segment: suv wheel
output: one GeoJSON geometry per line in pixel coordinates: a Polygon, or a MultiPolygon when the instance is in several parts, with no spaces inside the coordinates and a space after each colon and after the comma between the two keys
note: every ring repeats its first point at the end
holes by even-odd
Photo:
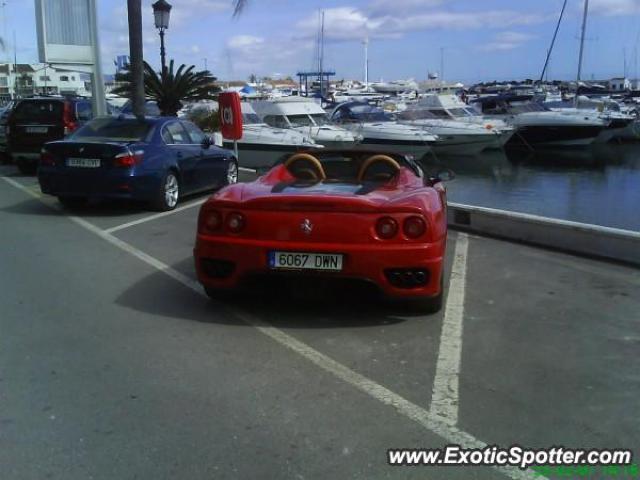
{"type": "Polygon", "coordinates": [[[27,175],[32,175],[36,173],[37,169],[36,165],[24,159],[25,158],[18,157],[15,161],[18,169],[22,174],[27,175]]]}

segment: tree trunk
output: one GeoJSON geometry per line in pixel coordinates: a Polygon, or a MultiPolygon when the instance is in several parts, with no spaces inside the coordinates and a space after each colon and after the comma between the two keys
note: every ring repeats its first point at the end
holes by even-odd
{"type": "Polygon", "coordinates": [[[144,118],[145,108],[144,76],[142,34],[142,23],[141,0],[127,0],[128,6],[129,39],[130,51],[131,94],[132,109],[135,116],[140,119],[144,118]]]}

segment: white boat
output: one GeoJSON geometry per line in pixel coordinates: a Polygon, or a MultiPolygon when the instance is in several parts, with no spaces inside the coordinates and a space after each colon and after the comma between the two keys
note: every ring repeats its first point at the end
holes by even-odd
{"type": "Polygon", "coordinates": [[[606,143],[613,140],[637,140],[639,138],[639,126],[636,116],[630,113],[623,112],[619,104],[613,100],[608,98],[592,99],[582,95],[573,101],[545,101],[543,105],[553,111],[563,112],[571,112],[575,114],[586,113],[597,114],[604,119],[609,121],[609,126],[601,132],[595,140],[596,143],[606,143]]]}
{"type": "MultiPolygon", "coordinates": [[[[244,102],[241,104],[243,117],[243,134],[241,139],[237,141],[238,151],[238,162],[240,167],[259,169],[271,167],[274,163],[285,155],[305,150],[323,148],[323,146],[315,143],[311,138],[291,129],[274,128],[264,123],[248,103],[244,102]]],[[[223,147],[232,150],[234,149],[234,141],[223,139],[223,147]]]]}
{"type": "Polygon", "coordinates": [[[347,129],[331,124],[327,115],[320,105],[311,99],[300,97],[287,97],[285,98],[251,103],[253,108],[266,124],[277,128],[290,129],[300,133],[320,144],[330,148],[351,148],[359,138],[347,129]]]}
{"type": "Polygon", "coordinates": [[[514,144],[519,142],[529,147],[542,146],[584,146],[592,144],[603,131],[608,128],[611,122],[597,113],[588,112],[578,113],[571,111],[552,111],[541,104],[532,101],[530,96],[496,96],[482,98],[478,100],[485,116],[501,119],[517,128],[517,134],[513,139],[514,144]]]}
{"type": "Polygon", "coordinates": [[[437,135],[438,139],[433,146],[435,154],[475,156],[486,149],[494,148],[499,139],[499,133],[492,129],[488,129],[478,124],[435,117],[429,110],[414,104],[405,110],[396,114],[395,118],[400,122],[426,129],[431,133],[437,135]]]}
{"type": "Polygon", "coordinates": [[[414,80],[396,80],[398,81],[384,82],[379,82],[371,83],[370,86],[375,92],[386,94],[397,94],[405,92],[416,91],[420,88],[414,80]]]}
{"type": "Polygon", "coordinates": [[[347,102],[337,106],[332,112],[330,117],[333,122],[345,128],[362,137],[362,139],[356,146],[361,149],[401,153],[411,155],[420,160],[429,153],[438,137],[421,128],[399,123],[393,120],[392,116],[379,108],[365,103],[357,102],[347,102]]]}
{"type": "Polygon", "coordinates": [[[437,118],[446,119],[480,125],[489,131],[496,133],[494,148],[502,148],[512,138],[516,131],[515,127],[508,124],[504,121],[496,118],[486,118],[477,110],[461,101],[456,95],[450,94],[434,94],[423,96],[415,105],[416,108],[426,109],[437,118]]]}

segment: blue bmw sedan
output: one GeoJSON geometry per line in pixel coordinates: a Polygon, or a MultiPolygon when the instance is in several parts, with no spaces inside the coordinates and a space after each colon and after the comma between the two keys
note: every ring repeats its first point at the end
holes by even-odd
{"type": "Polygon", "coordinates": [[[65,139],[45,144],[42,150],[38,172],[38,179],[43,193],[56,196],[65,205],[77,205],[85,202],[90,198],[116,198],[146,201],[155,209],[163,211],[175,209],[180,196],[221,187],[238,181],[237,160],[230,151],[212,145],[210,139],[193,123],[173,117],[151,117],[141,120],[128,116],[100,117],[89,122],[65,139]]]}

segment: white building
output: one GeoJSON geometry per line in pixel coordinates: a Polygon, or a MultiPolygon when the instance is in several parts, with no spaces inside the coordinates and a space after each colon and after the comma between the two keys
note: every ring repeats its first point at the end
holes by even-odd
{"type": "Polygon", "coordinates": [[[88,75],[78,72],[59,69],[46,64],[15,64],[5,63],[0,65],[0,102],[5,102],[11,99],[39,94],[62,95],[73,95],[90,96],[90,85],[88,75]]]}
{"type": "Polygon", "coordinates": [[[612,91],[618,91],[618,92],[631,90],[632,85],[630,80],[626,78],[620,77],[618,78],[612,78],[609,82],[609,89],[612,91]]]}

